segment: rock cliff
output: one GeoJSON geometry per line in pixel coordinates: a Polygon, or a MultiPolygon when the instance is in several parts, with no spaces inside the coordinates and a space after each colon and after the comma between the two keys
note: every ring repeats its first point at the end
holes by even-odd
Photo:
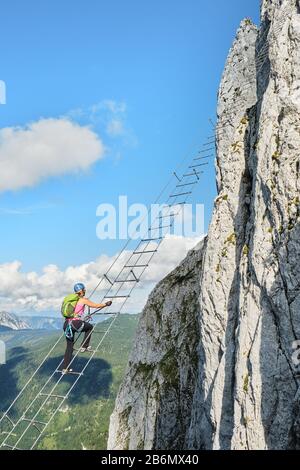
{"type": "Polygon", "coordinates": [[[220,86],[218,100],[216,139],[217,154],[216,165],[218,196],[215,203],[212,219],[206,239],[190,253],[184,262],[154,289],[143,312],[127,371],[111,418],[108,449],[276,449],[300,448],[300,384],[295,357],[294,342],[300,338],[300,131],[300,6],[298,0],[263,0],[261,7],[261,25],[259,29],[248,19],[242,21],[229,54],[220,86]]]}

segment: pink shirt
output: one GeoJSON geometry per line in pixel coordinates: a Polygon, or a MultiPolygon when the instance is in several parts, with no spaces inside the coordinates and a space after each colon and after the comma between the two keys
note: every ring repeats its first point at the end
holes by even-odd
{"type": "Polygon", "coordinates": [[[85,305],[78,302],[75,307],[74,314],[77,317],[83,316],[84,315],[85,305]]]}

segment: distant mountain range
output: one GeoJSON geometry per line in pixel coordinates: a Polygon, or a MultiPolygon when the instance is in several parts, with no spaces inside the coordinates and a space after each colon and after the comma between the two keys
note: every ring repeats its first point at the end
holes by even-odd
{"type": "Polygon", "coordinates": [[[4,311],[0,311],[0,331],[17,330],[41,329],[48,330],[60,330],[62,327],[62,319],[58,317],[48,317],[32,315],[33,316],[24,316],[20,317],[12,313],[4,311]]]}
{"type": "Polygon", "coordinates": [[[15,314],[9,313],[5,311],[1,311],[0,314],[0,331],[11,330],[26,330],[31,328],[28,323],[22,320],[17,316],[15,314]]]}
{"type": "Polygon", "coordinates": [[[33,329],[58,330],[61,330],[63,325],[63,318],[59,317],[50,317],[31,315],[33,316],[22,316],[22,319],[33,329]]]}
{"type": "MultiPolygon", "coordinates": [[[[4,311],[0,311],[0,332],[15,330],[42,330],[53,331],[62,330],[63,324],[63,319],[62,317],[35,315],[18,316],[12,313],[4,311]]],[[[94,322],[102,322],[108,319],[110,317],[104,314],[94,317],[94,322]]]]}

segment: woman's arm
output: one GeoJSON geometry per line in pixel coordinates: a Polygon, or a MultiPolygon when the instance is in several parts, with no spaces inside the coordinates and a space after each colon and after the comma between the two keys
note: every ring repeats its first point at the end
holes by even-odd
{"type": "Polygon", "coordinates": [[[82,298],[81,300],[80,298],[80,303],[84,303],[83,304],[88,306],[92,308],[101,308],[101,309],[106,307],[112,304],[110,303],[112,302],[100,303],[98,304],[93,302],[86,298],[82,298]]]}

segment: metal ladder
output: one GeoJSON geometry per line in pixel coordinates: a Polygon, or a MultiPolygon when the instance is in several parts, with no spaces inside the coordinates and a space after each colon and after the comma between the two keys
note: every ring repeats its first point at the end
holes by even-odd
{"type": "MultiPolygon", "coordinates": [[[[137,284],[141,282],[141,278],[153,259],[166,235],[170,232],[176,217],[187,202],[199,181],[205,167],[209,164],[209,160],[214,157],[215,141],[210,137],[203,145],[198,153],[190,162],[180,178],[176,172],[172,173],[177,182],[168,198],[161,214],[154,219],[145,237],[140,240],[116,276],[109,274],[111,266],[103,277],[108,286],[102,300],[113,299],[117,305],[117,310],[108,313],[111,315],[106,331],[97,331],[98,323],[91,334],[95,335],[100,334],[96,346],[89,354],[89,358],[80,370],[66,375],[62,374],[60,369],[62,361],[35,394],[34,398],[29,400],[19,418],[14,418],[13,409],[15,405],[25,394],[25,388],[31,384],[30,379],[25,387],[0,419],[0,423],[5,423],[10,427],[9,431],[4,433],[0,448],[9,450],[34,449],[80,379],[95,356],[99,352],[102,345],[122,311],[137,284]],[[73,377],[73,383],[68,383],[68,389],[62,393],[58,390],[66,377],[73,377]]],[[[74,355],[71,364],[75,361],[79,354],[79,349],[74,355]]],[[[32,376],[33,378],[41,367],[39,367],[32,376]]],[[[42,363],[43,364],[49,355],[48,354],[42,363]]],[[[59,343],[62,338],[55,345],[59,343]]]]}

